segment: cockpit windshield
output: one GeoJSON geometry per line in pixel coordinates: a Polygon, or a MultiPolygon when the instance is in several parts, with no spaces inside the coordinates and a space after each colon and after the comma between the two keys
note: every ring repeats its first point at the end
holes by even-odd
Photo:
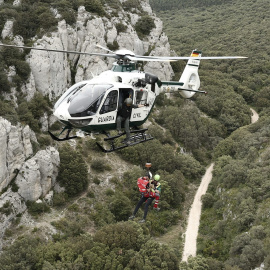
{"type": "Polygon", "coordinates": [[[131,72],[135,70],[136,70],[136,66],[135,63],[131,62],[127,64],[116,64],[116,63],[113,65],[111,70],[114,72],[131,72]]]}
{"type": "Polygon", "coordinates": [[[76,94],[70,98],[69,103],[70,101],[70,105],[68,109],[69,112],[72,117],[81,117],[94,115],[97,111],[107,89],[111,88],[113,86],[109,84],[100,85],[102,84],[86,84],[86,85],[76,92],[76,94]]]}

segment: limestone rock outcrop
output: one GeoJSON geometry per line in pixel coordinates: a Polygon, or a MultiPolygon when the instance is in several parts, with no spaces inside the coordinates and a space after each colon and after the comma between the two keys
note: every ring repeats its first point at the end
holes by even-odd
{"type": "Polygon", "coordinates": [[[10,122],[1,117],[0,118],[0,172],[0,191],[7,186],[14,177],[19,169],[20,170],[25,160],[29,158],[33,153],[33,149],[31,141],[37,142],[35,134],[28,126],[23,127],[22,125],[13,126],[10,122]]]}
{"type": "MultiPolygon", "coordinates": [[[[35,134],[29,127],[19,124],[15,126],[1,116],[0,119],[0,190],[2,194],[0,198],[0,251],[1,247],[1,240],[5,232],[16,216],[26,210],[26,200],[36,201],[40,198],[50,201],[53,195],[52,188],[56,183],[60,161],[59,153],[53,146],[34,154],[33,142],[38,143],[35,134]],[[11,181],[18,190],[13,192],[11,186],[11,181]]],[[[117,16],[113,15],[116,11],[110,10],[110,6],[105,6],[106,12],[112,15],[109,17],[100,17],[95,14],[86,11],[84,6],[78,8],[76,26],[70,26],[62,19],[58,24],[57,30],[37,40],[32,39],[35,47],[82,52],[107,52],[95,45],[99,44],[104,47],[108,47],[113,44],[117,44],[119,49],[124,48],[130,50],[139,55],[149,54],[151,55],[170,56],[170,47],[167,36],[163,32],[163,28],[161,20],[155,16],[147,0],[141,0],[140,4],[143,11],[154,19],[155,27],[149,35],[140,40],[134,26],[140,18],[139,14],[125,11],[120,5],[117,16]],[[118,28],[121,23],[126,30],[119,32],[118,28]]],[[[25,95],[27,101],[31,100],[37,91],[53,100],[63,94],[73,83],[92,78],[102,72],[111,68],[114,59],[104,57],[31,50],[27,58],[31,71],[28,81],[23,85],[21,90],[25,95]]],[[[172,68],[169,63],[148,62],[144,67],[145,71],[156,75],[162,80],[170,80],[173,74],[172,68]]],[[[13,39],[14,44],[25,45],[22,36],[13,36],[13,19],[7,20],[1,33],[2,38],[13,39]]],[[[45,113],[40,120],[42,124],[42,131],[46,131],[54,119],[45,113]]],[[[3,98],[16,101],[16,89],[14,88],[11,93],[7,93],[3,98]]],[[[10,82],[17,71],[11,65],[7,71],[10,82]]],[[[20,5],[21,0],[14,0],[14,6],[20,5]]],[[[55,10],[55,17],[61,17],[60,11],[55,10]]],[[[0,5],[5,2],[0,0],[0,5]]],[[[120,0],[121,4],[126,1],[120,0]]]]}
{"type": "Polygon", "coordinates": [[[23,127],[20,125],[14,126],[8,121],[1,117],[0,118],[0,150],[1,148],[0,157],[0,192],[9,185],[12,180],[16,178],[15,182],[19,188],[18,193],[26,200],[35,200],[46,195],[55,183],[58,172],[58,167],[60,163],[59,152],[53,147],[49,147],[45,150],[40,150],[34,156],[32,142],[38,143],[37,142],[34,132],[27,126],[23,127]]]}
{"type": "MultiPolygon", "coordinates": [[[[136,54],[143,55],[150,50],[150,55],[157,55],[161,56],[170,55],[170,47],[167,36],[163,32],[163,28],[162,21],[156,17],[147,1],[141,1],[142,8],[150,16],[154,19],[156,27],[151,31],[150,35],[142,40],[139,38],[135,30],[135,25],[140,17],[136,14],[126,12],[119,6],[118,16],[109,19],[105,17],[98,17],[97,15],[87,12],[83,6],[79,7],[78,12],[76,27],[72,27],[63,20],[58,23],[58,30],[36,41],[35,46],[42,48],[86,52],[106,52],[95,45],[98,44],[104,47],[115,42],[119,45],[119,48],[125,48],[132,51],[136,54]],[[127,27],[124,32],[117,32],[117,25],[122,24],[127,27]]],[[[65,54],[61,53],[32,50],[27,58],[30,65],[32,73],[30,80],[34,79],[34,83],[29,83],[28,88],[35,88],[27,91],[33,95],[33,91],[40,91],[42,94],[47,95],[52,99],[61,95],[71,84],[71,69],[76,68],[75,81],[76,82],[88,79],[110,68],[114,60],[103,57],[86,55],[65,54]]],[[[172,77],[173,73],[172,69],[169,63],[150,62],[145,65],[145,71],[156,74],[162,80],[168,80],[172,77]]]]}
{"type": "Polygon", "coordinates": [[[58,168],[60,161],[59,154],[57,150],[53,147],[49,147],[45,150],[38,151],[35,156],[28,160],[22,165],[21,169],[16,178],[15,182],[19,188],[18,193],[26,200],[35,201],[41,197],[44,197],[50,190],[54,186],[58,172],[58,168]]]}

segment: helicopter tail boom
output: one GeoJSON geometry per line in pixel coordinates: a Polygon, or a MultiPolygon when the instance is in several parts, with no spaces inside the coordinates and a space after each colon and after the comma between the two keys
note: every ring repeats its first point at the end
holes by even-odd
{"type": "Polygon", "coordinates": [[[202,53],[200,51],[194,50],[193,50],[191,54],[192,57],[196,57],[196,59],[189,59],[179,81],[182,85],[183,86],[179,89],[183,89],[184,90],[179,93],[185,98],[191,98],[198,90],[200,86],[200,79],[198,74],[198,70],[200,62],[199,58],[197,57],[201,57],[202,53]]]}
{"type": "Polygon", "coordinates": [[[180,91],[180,94],[185,98],[190,98],[196,93],[206,93],[207,92],[199,90],[200,85],[200,81],[198,73],[198,70],[200,62],[200,58],[202,54],[200,51],[194,50],[193,50],[191,54],[191,59],[189,59],[183,72],[179,81],[161,81],[161,91],[164,92],[171,92],[180,91]]]}

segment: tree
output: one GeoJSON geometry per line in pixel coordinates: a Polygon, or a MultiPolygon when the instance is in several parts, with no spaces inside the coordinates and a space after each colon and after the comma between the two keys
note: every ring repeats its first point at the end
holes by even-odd
{"type": "Polygon", "coordinates": [[[64,144],[60,149],[60,164],[59,173],[57,179],[64,188],[66,192],[69,196],[73,196],[85,190],[87,186],[88,182],[88,172],[87,167],[83,159],[82,155],[78,152],[73,150],[69,144],[64,144]]]}
{"type": "Polygon", "coordinates": [[[100,243],[104,244],[111,249],[114,248],[119,248],[127,250],[131,249],[136,251],[140,250],[141,246],[149,239],[149,233],[143,230],[140,225],[134,222],[118,222],[118,223],[105,226],[96,233],[94,237],[94,241],[100,243]]]}
{"type": "Polygon", "coordinates": [[[135,30],[136,30],[138,34],[141,38],[147,35],[149,35],[152,29],[155,28],[155,23],[153,18],[148,15],[146,15],[141,17],[140,17],[136,24],[135,25],[135,30]]]}
{"type": "Polygon", "coordinates": [[[118,221],[127,220],[131,212],[131,202],[127,196],[126,196],[121,192],[116,192],[110,199],[111,203],[109,204],[109,208],[112,213],[114,214],[116,221],[118,221]]]}
{"type": "Polygon", "coordinates": [[[93,12],[96,13],[100,16],[104,16],[105,15],[105,11],[101,2],[99,1],[101,0],[85,0],[84,7],[85,5],[85,9],[89,12],[93,12]]]}
{"type": "Polygon", "coordinates": [[[246,232],[236,237],[232,244],[232,246],[230,250],[231,259],[228,261],[231,266],[235,265],[239,267],[241,269],[246,270],[253,269],[260,266],[260,265],[263,261],[265,254],[262,240],[256,238],[252,238],[251,234],[246,232]]]}
{"type": "Polygon", "coordinates": [[[132,258],[131,259],[127,266],[128,268],[133,269],[143,269],[172,270],[178,270],[179,268],[179,262],[178,258],[173,250],[166,245],[161,245],[157,242],[150,240],[145,243],[145,244],[137,254],[132,258]]]}
{"type": "Polygon", "coordinates": [[[28,236],[20,238],[19,239],[15,241],[13,245],[10,246],[5,249],[4,250],[0,257],[0,262],[1,268],[7,270],[20,269],[24,270],[29,269],[35,269],[35,266],[38,261],[36,254],[37,249],[40,244],[41,239],[28,236]]]}

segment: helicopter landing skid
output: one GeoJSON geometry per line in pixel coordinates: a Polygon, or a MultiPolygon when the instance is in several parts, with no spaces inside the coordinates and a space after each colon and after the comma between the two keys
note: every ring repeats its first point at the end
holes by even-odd
{"type": "MultiPolygon", "coordinates": [[[[69,137],[69,135],[71,131],[71,129],[66,129],[68,130],[66,136],[64,138],[60,138],[56,136],[52,133],[49,131],[48,132],[52,139],[58,141],[64,141],[77,138],[77,136],[73,136],[69,137]]],[[[63,134],[62,133],[66,128],[65,127],[59,135],[63,134]]]]}
{"type": "Polygon", "coordinates": [[[126,140],[126,139],[120,142],[120,145],[115,145],[115,139],[116,139],[126,134],[124,133],[114,136],[105,138],[104,141],[109,141],[111,147],[110,149],[106,149],[98,143],[96,141],[96,143],[101,150],[105,153],[107,153],[111,152],[125,148],[129,146],[133,146],[137,144],[141,143],[154,139],[151,135],[144,133],[149,129],[142,129],[138,130],[134,130],[129,133],[131,133],[135,134],[131,136],[129,140],[126,140]]]}

